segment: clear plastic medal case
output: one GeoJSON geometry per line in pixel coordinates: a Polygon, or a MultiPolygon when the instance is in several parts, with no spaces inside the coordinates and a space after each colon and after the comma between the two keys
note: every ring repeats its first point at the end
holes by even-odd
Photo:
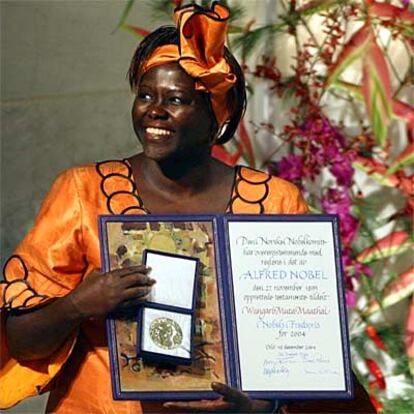
{"type": "Polygon", "coordinates": [[[152,290],[149,299],[140,309],[138,313],[138,334],[137,353],[144,359],[183,365],[191,365],[193,357],[193,344],[198,268],[199,270],[199,258],[185,256],[146,249],[143,255],[143,263],[151,268],[150,277],[156,280],[156,284],[152,286],[152,290]]]}

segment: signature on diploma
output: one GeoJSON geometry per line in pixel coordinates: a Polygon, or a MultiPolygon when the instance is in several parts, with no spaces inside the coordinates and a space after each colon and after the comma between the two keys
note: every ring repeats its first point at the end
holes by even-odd
{"type": "Polygon", "coordinates": [[[320,368],[315,370],[311,369],[305,368],[305,374],[310,375],[324,375],[339,376],[340,374],[338,370],[329,368],[320,368]]]}
{"type": "Polygon", "coordinates": [[[281,365],[278,361],[274,361],[266,359],[263,362],[263,375],[270,378],[270,377],[275,376],[282,376],[287,377],[290,375],[290,371],[288,367],[281,365]]]}
{"type": "MultiPolygon", "coordinates": [[[[276,357],[271,360],[274,364],[287,364],[308,363],[329,364],[331,360],[323,354],[319,352],[293,351],[281,351],[276,354],[276,357]]],[[[264,362],[269,361],[268,359],[264,362]]]]}
{"type": "Polygon", "coordinates": [[[325,365],[330,363],[330,359],[325,355],[319,352],[293,351],[279,351],[273,358],[263,360],[263,375],[267,377],[278,376],[282,376],[289,377],[291,365],[298,364],[304,365],[303,369],[304,375],[316,375],[341,376],[340,371],[325,365]]]}

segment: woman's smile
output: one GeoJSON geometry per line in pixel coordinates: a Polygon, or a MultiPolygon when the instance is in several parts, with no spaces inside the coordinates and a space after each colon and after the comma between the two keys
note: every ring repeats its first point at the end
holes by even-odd
{"type": "Polygon", "coordinates": [[[166,128],[147,126],[149,127],[144,127],[143,136],[143,143],[152,144],[152,143],[157,144],[162,144],[166,143],[172,139],[173,135],[173,131],[170,129],[166,129],[166,128]]]}
{"type": "Polygon", "coordinates": [[[143,151],[147,158],[157,161],[180,158],[192,159],[199,158],[201,154],[209,153],[214,132],[210,115],[208,98],[205,94],[196,91],[194,79],[187,75],[177,63],[164,64],[148,70],[143,76],[139,84],[132,112],[134,129],[143,146],[143,151]]]}
{"type": "Polygon", "coordinates": [[[145,127],[145,132],[151,136],[155,137],[164,136],[170,136],[172,133],[172,131],[165,129],[154,127],[147,127],[146,129],[145,127]]]}

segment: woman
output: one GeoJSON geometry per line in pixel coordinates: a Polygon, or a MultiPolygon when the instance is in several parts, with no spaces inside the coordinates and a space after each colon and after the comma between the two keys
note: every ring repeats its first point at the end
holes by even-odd
{"type": "MultiPolygon", "coordinates": [[[[148,268],[141,266],[101,274],[97,216],[103,214],[192,213],[305,213],[308,209],[295,186],[280,179],[246,168],[231,168],[211,157],[211,145],[225,142],[232,137],[243,113],[245,104],[244,79],[239,65],[224,46],[228,10],[216,3],[211,11],[192,5],[176,10],[177,27],[163,27],[150,34],[140,45],[134,55],[129,72],[131,86],[136,95],[132,110],[133,127],[142,146],[142,152],[123,161],[112,161],[70,169],[59,176],[43,203],[34,226],[5,266],[3,288],[4,307],[8,310],[7,326],[8,348],[12,354],[3,358],[3,387],[2,405],[8,407],[22,399],[42,391],[51,390],[47,411],[56,412],[114,412],[118,413],[161,412],[160,403],[143,404],[133,401],[112,401],[107,348],[103,324],[105,316],[111,311],[135,306],[145,301],[154,283],[148,268]]],[[[272,402],[251,400],[241,393],[222,384],[212,384],[213,389],[222,395],[219,400],[206,402],[166,403],[163,408],[223,410],[232,408],[239,412],[270,412],[274,406],[272,402]]]]}

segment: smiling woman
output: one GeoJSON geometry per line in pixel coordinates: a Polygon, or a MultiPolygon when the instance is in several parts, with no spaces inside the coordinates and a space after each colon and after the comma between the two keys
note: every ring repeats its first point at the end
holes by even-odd
{"type": "Polygon", "coordinates": [[[143,147],[143,151],[146,158],[158,161],[173,160],[179,165],[187,160],[192,159],[197,162],[203,162],[205,158],[209,157],[212,138],[215,132],[213,123],[211,119],[208,102],[203,93],[195,91],[195,80],[185,73],[176,62],[152,68],[142,77],[132,111],[134,129],[143,147]]]}
{"type": "Polygon", "coordinates": [[[178,63],[167,63],[150,69],[141,77],[132,111],[134,129],[143,147],[143,153],[135,155],[129,159],[136,182],[145,201],[146,208],[155,213],[196,212],[209,212],[224,213],[229,200],[234,179],[234,170],[210,157],[211,147],[218,131],[217,123],[212,116],[207,94],[195,90],[195,80],[185,73],[178,63]],[[212,198],[207,208],[204,202],[206,197],[212,198]]]}
{"type": "Polygon", "coordinates": [[[52,391],[47,408],[52,412],[98,413],[105,412],[130,413],[171,411],[170,409],[251,412],[267,412],[273,410],[274,402],[253,400],[223,384],[212,383],[212,387],[220,396],[218,400],[162,404],[154,402],[145,405],[135,401],[116,401],[112,399],[104,321],[108,312],[125,310],[145,302],[155,281],[151,278],[150,269],[144,266],[128,267],[105,273],[100,272],[100,258],[97,216],[105,214],[194,213],[306,213],[308,209],[296,187],[281,179],[244,167],[231,168],[210,156],[213,144],[226,142],[233,136],[245,108],[244,79],[239,65],[224,45],[228,15],[226,7],[215,3],[211,9],[204,9],[193,4],[176,9],[177,27],[163,27],[150,34],[139,46],[132,60],[129,75],[132,89],[136,95],[132,110],[133,127],[143,147],[142,152],[124,160],[103,162],[72,168],[59,176],[43,203],[34,226],[5,265],[2,286],[3,307],[7,312],[7,345],[2,346],[2,407],[10,407],[22,399],[46,390],[52,391]]]}

